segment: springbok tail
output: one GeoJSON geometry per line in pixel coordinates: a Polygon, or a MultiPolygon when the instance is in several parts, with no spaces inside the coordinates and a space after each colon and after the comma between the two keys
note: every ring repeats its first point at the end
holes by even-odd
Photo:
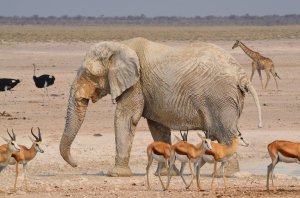
{"type": "Polygon", "coordinates": [[[275,71],[275,76],[279,79],[281,79],[276,72],[275,71]]]}

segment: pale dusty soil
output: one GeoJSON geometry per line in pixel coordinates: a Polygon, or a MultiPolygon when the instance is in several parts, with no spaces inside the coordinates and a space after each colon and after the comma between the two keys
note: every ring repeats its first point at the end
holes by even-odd
{"type": "MultiPolygon", "coordinates": [[[[270,161],[268,157],[266,148],[267,144],[276,139],[284,139],[296,141],[300,141],[300,44],[300,40],[247,41],[246,43],[252,48],[273,59],[278,73],[282,80],[278,80],[280,91],[276,91],[275,83],[272,78],[267,91],[263,92],[256,72],[253,83],[258,92],[262,108],[264,128],[257,130],[257,112],[250,94],[246,96],[245,105],[239,125],[242,132],[251,145],[247,148],[239,148],[239,155],[241,172],[234,177],[228,178],[228,191],[224,192],[222,179],[217,179],[216,183],[219,187],[215,193],[209,191],[211,178],[212,167],[205,165],[202,171],[204,175],[201,180],[204,184],[206,191],[202,192],[197,191],[195,183],[188,192],[183,187],[183,183],[179,177],[174,177],[171,184],[170,192],[163,192],[158,179],[151,174],[152,191],[148,191],[146,187],[145,167],[147,162],[145,148],[152,140],[145,119],[140,120],[131,154],[131,159],[130,163],[134,176],[129,178],[113,178],[105,176],[114,163],[115,148],[113,128],[114,107],[109,96],[94,104],[90,104],[85,121],[78,135],[73,144],[72,155],[79,162],[79,167],[73,168],[66,164],[59,155],[58,146],[64,126],[69,87],[73,80],[86,50],[90,47],[91,43],[31,43],[27,44],[11,43],[0,44],[0,77],[11,77],[23,79],[21,83],[4,99],[4,93],[0,93],[0,112],[7,111],[12,117],[0,116],[0,136],[6,136],[6,128],[13,128],[17,135],[18,142],[30,146],[30,141],[28,137],[31,127],[39,126],[42,131],[45,154],[39,154],[28,166],[29,184],[31,192],[25,192],[23,182],[24,178],[21,173],[18,185],[18,192],[11,194],[14,178],[14,167],[7,168],[0,174],[0,189],[9,193],[0,193],[0,196],[11,197],[139,197],[179,197],[183,196],[198,197],[293,197],[300,196],[300,173],[298,165],[290,164],[279,164],[275,172],[277,176],[275,183],[278,189],[277,193],[268,194],[265,190],[265,180],[266,168],[270,161]],[[46,98],[43,105],[43,92],[35,88],[32,78],[33,71],[32,62],[38,66],[37,76],[47,72],[56,76],[56,84],[49,88],[49,99],[46,98]],[[92,135],[102,133],[100,137],[92,135]]],[[[241,62],[246,71],[250,75],[251,60],[239,49],[231,50],[233,42],[221,41],[215,43],[226,49],[241,62]]],[[[198,140],[194,132],[189,138],[195,144],[198,140]]],[[[187,43],[177,42],[168,42],[172,45],[181,45],[187,43]]],[[[155,172],[155,164],[150,171],[155,172]]],[[[265,81],[265,75],[263,71],[263,78],[265,81]]],[[[0,144],[5,143],[1,139],[0,144]]]]}

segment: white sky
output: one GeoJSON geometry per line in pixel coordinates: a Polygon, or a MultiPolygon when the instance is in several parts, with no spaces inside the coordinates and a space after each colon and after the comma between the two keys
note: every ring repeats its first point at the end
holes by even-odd
{"type": "Polygon", "coordinates": [[[123,16],[144,14],[149,17],[158,16],[187,16],[187,17],[212,15],[219,16],[227,16],[232,14],[239,15],[249,14],[252,15],[260,15],[258,16],[276,14],[280,15],[291,14],[300,14],[300,0],[0,0],[0,16],[31,16],[35,14],[42,16],[60,16],[65,15],[74,16],[78,15],[87,16],[123,16]]]}

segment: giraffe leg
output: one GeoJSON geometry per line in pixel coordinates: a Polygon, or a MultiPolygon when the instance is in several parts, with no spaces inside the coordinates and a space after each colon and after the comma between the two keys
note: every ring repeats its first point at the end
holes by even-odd
{"type": "Polygon", "coordinates": [[[18,162],[16,162],[16,172],[15,179],[14,188],[14,192],[16,192],[17,180],[19,173],[18,162]]]}
{"type": "Polygon", "coordinates": [[[263,90],[264,90],[262,78],[261,71],[259,68],[257,69],[261,83],[261,86],[263,90]]]}
{"type": "Polygon", "coordinates": [[[265,70],[267,77],[267,78],[265,86],[265,91],[266,89],[270,79],[270,74],[269,70],[265,70]]]}
{"type": "Polygon", "coordinates": [[[252,74],[251,72],[250,82],[252,82],[252,81],[256,67],[256,64],[253,60],[252,65],[252,74]]]}

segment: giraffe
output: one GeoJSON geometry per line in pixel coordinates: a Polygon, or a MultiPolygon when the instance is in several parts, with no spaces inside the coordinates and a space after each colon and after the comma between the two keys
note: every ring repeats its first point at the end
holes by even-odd
{"type": "Polygon", "coordinates": [[[278,91],[278,84],[276,78],[276,77],[280,79],[280,78],[276,72],[275,71],[274,65],[273,61],[269,58],[263,56],[258,52],[256,52],[247,47],[247,46],[238,40],[236,40],[236,41],[232,48],[233,49],[239,46],[246,54],[247,55],[253,60],[252,65],[252,72],[250,80],[252,83],[252,80],[255,70],[258,72],[261,83],[262,88],[263,90],[266,89],[270,79],[270,73],[273,75],[276,85],[278,91]],[[267,80],[264,88],[263,85],[262,78],[261,74],[261,70],[265,70],[267,76],[267,80]]]}

